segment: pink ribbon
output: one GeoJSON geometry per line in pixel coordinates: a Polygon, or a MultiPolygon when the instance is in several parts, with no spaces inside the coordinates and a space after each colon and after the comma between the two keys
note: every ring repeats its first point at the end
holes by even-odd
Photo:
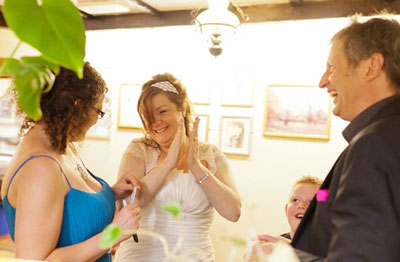
{"type": "Polygon", "coordinates": [[[329,194],[329,190],[327,189],[319,189],[318,191],[317,189],[316,196],[316,200],[319,202],[326,202],[328,198],[329,194]]]}

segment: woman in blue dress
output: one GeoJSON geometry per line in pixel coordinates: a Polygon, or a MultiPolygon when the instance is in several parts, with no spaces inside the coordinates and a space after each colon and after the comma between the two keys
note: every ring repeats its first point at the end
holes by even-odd
{"type": "MultiPolygon", "coordinates": [[[[87,130],[97,122],[104,114],[102,107],[107,88],[105,82],[94,68],[85,62],[83,79],[79,79],[72,71],[62,68],[50,92],[42,94],[40,102],[43,117],[38,121],[25,117],[21,129],[24,134],[6,171],[1,190],[1,194],[10,234],[15,244],[15,254],[16,258],[52,261],[104,261],[111,262],[111,255],[109,251],[99,247],[101,232],[107,224],[114,223],[123,229],[138,229],[141,209],[134,203],[126,206],[114,217],[116,199],[120,199],[130,194],[134,186],[141,187],[133,178],[122,177],[111,187],[102,179],[91,173],[84,165],[74,147],[73,142],[84,140],[87,130]]],[[[125,235],[120,238],[117,244],[131,236],[125,235]]]]}

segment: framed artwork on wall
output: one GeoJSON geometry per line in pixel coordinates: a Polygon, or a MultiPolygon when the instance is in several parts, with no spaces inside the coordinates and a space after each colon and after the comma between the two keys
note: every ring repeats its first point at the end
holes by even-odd
{"type": "Polygon", "coordinates": [[[192,103],[196,105],[209,105],[210,103],[210,99],[211,87],[212,83],[207,81],[198,81],[198,82],[190,84],[187,87],[188,96],[190,97],[192,103]]]}
{"type": "Polygon", "coordinates": [[[97,123],[89,129],[86,135],[86,138],[91,139],[104,140],[108,140],[110,139],[111,119],[110,111],[108,109],[107,111],[103,118],[102,119],[98,119],[97,123]]]}
{"type": "Polygon", "coordinates": [[[202,142],[208,142],[208,138],[209,120],[209,115],[201,114],[195,114],[194,116],[199,118],[200,119],[198,131],[198,140],[202,142]]]}
{"type": "Polygon", "coordinates": [[[222,85],[222,98],[221,105],[228,107],[253,107],[253,96],[255,81],[254,71],[247,69],[237,70],[237,71],[225,79],[222,85]]]}
{"type": "Polygon", "coordinates": [[[0,78],[0,123],[5,124],[15,124],[16,121],[15,116],[15,109],[10,97],[6,95],[7,91],[11,85],[12,83],[12,79],[10,78],[0,78]]]}
{"type": "Polygon", "coordinates": [[[250,145],[251,125],[251,121],[250,117],[240,117],[226,116],[222,116],[221,121],[220,143],[220,147],[223,152],[227,154],[241,155],[245,156],[249,156],[250,152],[250,145]]]}
{"type": "Polygon", "coordinates": [[[118,128],[138,129],[142,129],[142,123],[139,115],[137,111],[137,103],[141,93],[141,86],[143,85],[137,84],[120,84],[119,96],[118,119],[118,128]]]}
{"type": "Polygon", "coordinates": [[[263,136],[276,137],[325,140],[329,140],[330,136],[331,106],[332,102],[327,92],[322,90],[316,86],[286,85],[268,85],[266,91],[264,129],[263,136]]]}

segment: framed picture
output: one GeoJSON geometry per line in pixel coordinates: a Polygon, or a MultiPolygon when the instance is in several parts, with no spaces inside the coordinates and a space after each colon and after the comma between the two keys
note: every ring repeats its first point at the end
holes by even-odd
{"type": "Polygon", "coordinates": [[[188,95],[191,100],[192,103],[196,105],[209,105],[210,103],[210,98],[212,82],[208,81],[204,81],[198,80],[197,82],[187,85],[187,89],[188,95]]]}
{"type": "Polygon", "coordinates": [[[209,120],[209,115],[199,114],[195,114],[195,117],[199,117],[200,121],[199,124],[198,133],[198,137],[199,141],[206,142],[208,142],[208,138],[209,120]]]}
{"type": "Polygon", "coordinates": [[[137,111],[137,103],[141,93],[141,84],[120,84],[119,96],[118,119],[118,127],[121,128],[138,129],[142,129],[142,123],[139,115],[137,111]]]}
{"type": "Polygon", "coordinates": [[[323,140],[329,140],[330,132],[331,100],[328,93],[320,89],[316,86],[302,86],[268,85],[266,92],[264,132],[264,136],[279,137],[304,138],[323,140]]]}
{"type": "Polygon", "coordinates": [[[98,119],[97,123],[89,129],[86,135],[86,138],[91,139],[105,140],[109,140],[110,138],[111,120],[111,116],[109,110],[108,110],[102,119],[98,119]]]}
{"type": "Polygon", "coordinates": [[[222,99],[221,104],[222,106],[237,107],[253,107],[253,93],[255,82],[254,72],[252,71],[243,69],[228,77],[227,77],[222,86],[222,99]]]}
{"type": "Polygon", "coordinates": [[[16,120],[15,117],[15,110],[14,106],[11,101],[11,98],[6,94],[8,90],[12,83],[12,79],[8,78],[0,78],[0,123],[7,124],[14,124],[16,120]]]}
{"type": "Polygon", "coordinates": [[[250,131],[251,121],[250,117],[240,117],[222,116],[221,121],[220,144],[221,150],[225,153],[229,154],[242,155],[248,156],[250,152],[250,131]]]}

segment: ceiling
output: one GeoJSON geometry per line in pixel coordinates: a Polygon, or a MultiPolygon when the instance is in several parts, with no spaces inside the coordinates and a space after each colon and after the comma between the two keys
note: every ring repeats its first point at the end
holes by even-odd
{"type": "MultiPolygon", "coordinates": [[[[122,28],[148,27],[178,25],[186,25],[193,24],[194,13],[208,8],[208,0],[72,0],[81,12],[87,30],[122,28]]],[[[308,19],[348,16],[355,13],[361,13],[365,15],[369,15],[384,9],[396,14],[400,14],[400,0],[230,0],[231,3],[229,9],[237,15],[244,23],[245,17],[241,13],[248,17],[248,22],[255,22],[308,19]]],[[[0,26],[5,26],[4,20],[0,13],[0,26]]],[[[4,0],[0,0],[1,6],[4,0]]]]}
{"type": "MultiPolygon", "coordinates": [[[[93,15],[110,14],[134,13],[153,12],[163,12],[184,10],[205,9],[208,7],[208,0],[71,0],[76,4],[78,8],[93,15]],[[117,8],[113,11],[111,7],[112,5],[117,8]],[[103,9],[104,5],[108,7],[103,9]],[[120,11],[117,11],[118,6],[120,11]]],[[[293,2],[328,1],[326,0],[299,0],[295,1],[287,0],[231,0],[232,3],[241,7],[245,6],[249,6],[271,4],[280,4],[293,2]]]]}

